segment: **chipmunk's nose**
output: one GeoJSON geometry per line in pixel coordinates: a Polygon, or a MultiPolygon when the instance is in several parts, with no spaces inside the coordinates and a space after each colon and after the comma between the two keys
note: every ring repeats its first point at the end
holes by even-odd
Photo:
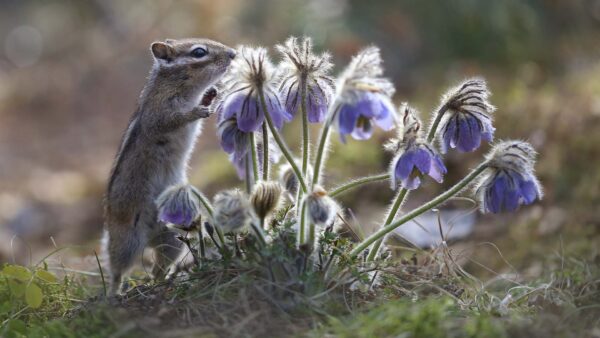
{"type": "Polygon", "coordinates": [[[236,57],[237,53],[235,50],[232,49],[228,51],[227,54],[228,55],[230,59],[234,59],[236,57]]]}

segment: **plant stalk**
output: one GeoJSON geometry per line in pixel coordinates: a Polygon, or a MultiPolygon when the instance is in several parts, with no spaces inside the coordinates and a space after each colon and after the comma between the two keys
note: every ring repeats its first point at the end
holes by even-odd
{"type": "Polygon", "coordinates": [[[395,222],[389,224],[383,227],[358,244],[355,248],[350,251],[349,255],[353,258],[357,257],[360,253],[366,249],[372,244],[397,228],[418,216],[431,209],[436,207],[463,190],[465,188],[487,168],[488,162],[484,161],[460,181],[448,190],[435,198],[424,204],[420,207],[408,213],[395,222]]]}
{"type": "Polygon", "coordinates": [[[263,92],[262,87],[259,91],[259,96],[262,109],[263,109],[268,126],[275,140],[283,154],[286,159],[294,171],[297,177],[300,184],[301,189],[305,192],[307,191],[307,186],[305,182],[304,178],[300,170],[295,162],[291,153],[287,146],[284,142],[281,136],[277,130],[274,125],[269,111],[268,111],[263,92]]]}
{"type": "Polygon", "coordinates": [[[374,182],[378,182],[388,180],[390,177],[388,173],[383,174],[368,176],[356,179],[346,183],[339,186],[334,189],[329,193],[330,197],[335,197],[344,193],[350,190],[358,187],[362,185],[374,182]]]}

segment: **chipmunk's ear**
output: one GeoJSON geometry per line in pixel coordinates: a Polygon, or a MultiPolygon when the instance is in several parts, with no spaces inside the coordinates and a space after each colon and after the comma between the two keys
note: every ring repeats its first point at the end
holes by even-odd
{"type": "Polygon", "coordinates": [[[154,42],[151,46],[151,50],[154,57],[159,60],[171,61],[173,59],[174,55],[174,51],[173,47],[169,44],[164,42],[154,42]]]}

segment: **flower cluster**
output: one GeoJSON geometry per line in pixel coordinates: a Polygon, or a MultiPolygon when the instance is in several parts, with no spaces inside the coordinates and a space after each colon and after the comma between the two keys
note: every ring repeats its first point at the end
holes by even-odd
{"type": "MultiPolygon", "coordinates": [[[[387,181],[397,192],[385,219],[376,231],[339,257],[355,258],[369,250],[366,261],[375,260],[386,235],[425,212],[441,205],[477,182],[475,192],[479,200],[482,212],[512,211],[542,198],[542,190],[534,169],[536,153],[528,142],[508,141],[496,144],[483,161],[462,179],[428,202],[410,211],[401,210],[410,191],[419,188],[427,176],[441,184],[448,171],[441,156],[453,148],[461,152],[472,152],[494,139],[494,130],[492,115],[495,109],[489,101],[490,92],[484,80],[477,78],[467,80],[447,92],[439,106],[432,114],[430,127],[424,129],[418,112],[406,104],[397,109],[392,100],[394,86],[383,74],[381,54],[377,47],[369,47],[359,51],[335,81],[329,74],[333,66],[329,53],[314,53],[311,38],[290,38],[275,48],[283,58],[277,67],[272,64],[264,48],[240,47],[230,70],[218,88],[218,93],[211,107],[218,115],[217,133],[221,146],[246,182],[246,191],[234,189],[219,192],[211,202],[190,185],[175,186],[166,190],[157,201],[159,220],[189,229],[202,217],[219,233],[220,246],[227,247],[226,232],[247,235],[246,229],[251,229],[263,247],[283,233],[273,229],[285,222],[296,231],[297,251],[302,253],[304,264],[313,259],[318,236],[327,236],[325,228],[331,229],[336,220],[343,220],[338,196],[367,183],[387,181]],[[337,130],[343,143],[349,135],[357,140],[370,139],[376,126],[385,131],[398,127],[397,138],[388,143],[387,149],[393,152],[388,172],[352,180],[328,191],[322,182],[320,173],[328,151],[327,142],[331,130],[337,130]],[[302,111],[302,155],[299,160],[288,147],[280,132],[286,122],[291,121],[298,111],[302,111]],[[322,123],[320,137],[314,152],[310,150],[309,123],[322,123]],[[278,182],[271,180],[269,166],[274,164],[281,153],[286,160],[279,168],[278,182]]],[[[336,255],[347,249],[335,248],[336,255]]]]}

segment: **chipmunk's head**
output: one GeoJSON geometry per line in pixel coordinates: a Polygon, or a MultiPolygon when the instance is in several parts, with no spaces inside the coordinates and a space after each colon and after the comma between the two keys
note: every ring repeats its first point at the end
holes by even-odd
{"type": "Polygon", "coordinates": [[[232,61],[236,55],[235,50],[218,42],[206,39],[182,39],[178,40],[169,39],[152,43],[150,49],[155,60],[155,67],[159,70],[164,70],[167,75],[176,79],[185,81],[191,84],[199,84],[207,87],[217,82],[227,70],[232,61]]]}

